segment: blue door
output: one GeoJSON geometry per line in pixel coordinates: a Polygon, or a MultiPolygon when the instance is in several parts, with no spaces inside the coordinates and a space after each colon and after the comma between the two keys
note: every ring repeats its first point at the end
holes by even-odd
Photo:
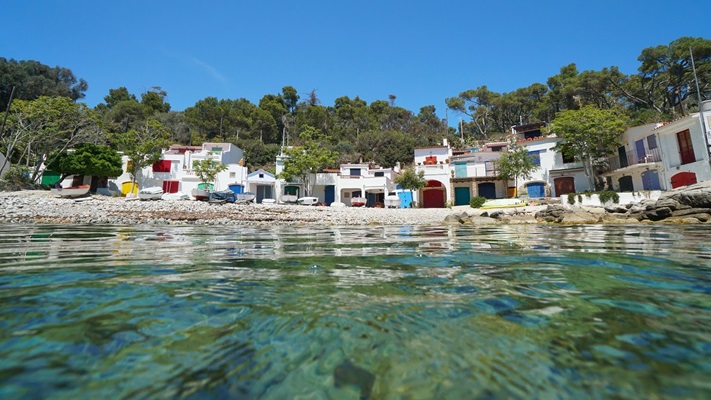
{"type": "Polygon", "coordinates": [[[398,197],[399,197],[401,201],[399,209],[400,208],[410,208],[410,206],[412,202],[412,195],[413,194],[408,191],[398,192],[398,197]]]}
{"type": "Polygon", "coordinates": [[[630,192],[634,191],[633,180],[631,176],[624,176],[618,179],[619,187],[621,192],[630,192]]]}
{"type": "Polygon", "coordinates": [[[239,194],[244,192],[244,185],[234,184],[228,186],[230,190],[232,190],[234,194],[239,194]]]}
{"type": "Polygon", "coordinates": [[[495,199],[496,197],[496,193],[495,184],[492,182],[487,182],[483,183],[479,183],[478,186],[478,193],[480,197],[483,197],[489,199],[495,199]]]}
{"type": "Polygon", "coordinates": [[[468,187],[458,187],[456,188],[455,189],[455,205],[468,205],[470,202],[470,188],[468,187]]]}
{"type": "Polygon", "coordinates": [[[542,183],[529,183],[527,186],[528,194],[530,198],[538,198],[545,197],[545,185],[542,183]]]}
{"type": "Polygon", "coordinates": [[[335,186],[333,185],[327,185],[325,188],[325,196],[324,194],[325,200],[325,205],[329,205],[335,201],[335,186]]]}
{"type": "Polygon", "coordinates": [[[658,170],[650,170],[643,173],[642,172],[643,190],[661,190],[658,174],[658,170]]]}

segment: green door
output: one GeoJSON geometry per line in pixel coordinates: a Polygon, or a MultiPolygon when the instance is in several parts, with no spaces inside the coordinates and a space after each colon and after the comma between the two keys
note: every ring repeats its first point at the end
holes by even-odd
{"type": "Polygon", "coordinates": [[[470,188],[468,187],[456,187],[455,190],[455,205],[469,205],[471,196],[470,195],[470,188]]]}

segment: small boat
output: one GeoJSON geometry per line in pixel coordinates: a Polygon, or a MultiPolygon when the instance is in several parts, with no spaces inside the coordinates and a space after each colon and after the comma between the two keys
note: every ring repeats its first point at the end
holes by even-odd
{"type": "Polygon", "coordinates": [[[256,196],[255,193],[251,192],[245,192],[241,193],[235,194],[236,198],[235,202],[238,203],[244,204],[248,203],[253,202],[256,196]]]}
{"type": "Polygon", "coordinates": [[[367,203],[367,199],[363,197],[355,197],[351,198],[351,206],[354,207],[364,207],[367,203]]]}
{"type": "Polygon", "coordinates": [[[150,187],[139,190],[137,197],[141,200],[160,200],[164,192],[161,187],[150,187]]]}
{"type": "Polygon", "coordinates": [[[192,189],[191,192],[192,197],[199,201],[205,201],[209,199],[209,190],[201,189],[192,189]]]}
{"type": "Polygon", "coordinates": [[[385,196],[384,200],[384,204],[386,208],[398,208],[401,204],[401,200],[399,196],[396,194],[392,193],[385,196]]]}
{"type": "Polygon", "coordinates": [[[271,198],[265,198],[260,202],[263,204],[275,204],[276,202],[276,200],[271,198]]]}
{"type": "Polygon", "coordinates": [[[165,193],[161,196],[163,200],[172,201],[186,200],[190,200],[190,196],[188,194],[180,192],[175,192],[177,193],[165,193]]]}
{"type": "Polygon", "coordinates": [[[199,183],[197,188],[191,190],[191,194],[195,200],[201,201],[205,201],[209,200],[209,196],[210,192],[214,189],[214,185],[210,183],[199,183]]]}
{"type": "Polygon", "coordinates": [[[90,185],[78,185],[80,186],[75,186],[63,188],[51,188],[51,193],[59,197],[66,198],[73,198],[83,196],[87,194],[90,189],[90,185]]]}
{"type": "Polygon", "coordinates": [[[280,196],[280,201],[283,203],[291,204],[295,204],[298,200],[298,197],[295,195],[287,194],[280,196]]]}
{"type": "Polygon", "coordinates": [[[488,200],[479,208],[482,209],[507,208],[516,207],[527,206],[528,202],[524,200],[515,198],[507,198],[505,199],[496,199],[488,200]]]}
{"type": "Polygon", "coordinates": [[[225,190],[221,191],[210,191],[208,197],[208,203],[223,203],[227,202],[232,203],[236,202],[235,193],[231,190],[225,190]]]}
{"type": "Polygon", "coordinates": [[[318,197],[300,197],[302,198],[298,198],[297,203],[301,205],[317,205],[318,201],[318,197]]]}

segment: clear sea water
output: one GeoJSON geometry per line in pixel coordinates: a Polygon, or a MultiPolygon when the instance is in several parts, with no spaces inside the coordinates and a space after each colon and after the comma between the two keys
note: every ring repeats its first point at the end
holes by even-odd
{"type": "Polygon", "coordinates": [[[340,227],[212,227],[3,225],[0,234],[0,399],[361,399],[504,399],[711,398],[711,229],[707,226],[536,226],[456,227],[394,226],[340,227]]]}

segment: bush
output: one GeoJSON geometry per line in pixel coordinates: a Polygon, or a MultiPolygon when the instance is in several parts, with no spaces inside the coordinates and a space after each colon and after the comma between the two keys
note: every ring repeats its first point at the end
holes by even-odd
{"type": "Polygon", "coordinates": [[[575,199],[575,194],[568,194],[567,196],[567,200],[568,204],[573,205],[574,205],[576,200],[575,199]]]}
{"type": "Polygon", "coordinates": [[[607,191],[601,191],[599,194],[599,199],[602,205],[603,204],[604,204],[611,200],[614,203],[619,203],[619,196],[616,192],[609,190],[605,190],[607,191]]]}
{"type": "Polygon", "coordinates": [[[18,165],[12,165],[3,176],[0,182],[0,191],[14,191],[31,189],[35,189],[35,186],[31,180],[29,168],[18,165]]]}
{"type": "Polygon", "coordinates": [[[470,206],[473,208],[479,208],[486,202],[486,198],[485,197],[477,196],[476,197],[472,197],[470,200],[470,206]]]}

